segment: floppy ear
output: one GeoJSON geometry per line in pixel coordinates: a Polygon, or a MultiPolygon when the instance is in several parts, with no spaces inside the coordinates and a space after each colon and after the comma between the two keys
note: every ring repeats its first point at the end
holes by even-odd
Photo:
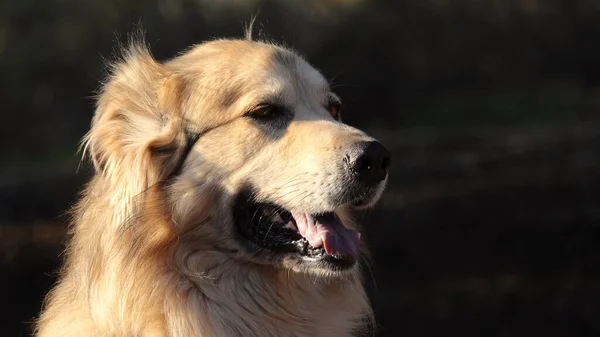
{"type": "Polygon", "coordinates": [[[151,55],[144,45],[137,43],[126,49],[120,62],[113,65],[111,74],[99,93],[96,111],[92,121],[91,129],[83,141],[84,153],[89,154],[97,174],[105,178],[112,187],[118,187],[129,199],[172,174],[185,147],[186,137],[182,120],[180,102],[181,89],[180,81],[165,70],[151,55]]]}

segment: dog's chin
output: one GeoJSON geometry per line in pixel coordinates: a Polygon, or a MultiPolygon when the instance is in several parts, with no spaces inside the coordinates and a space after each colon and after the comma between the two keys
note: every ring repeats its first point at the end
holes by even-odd
{"type": "MultiPolygon", "coordinates": [[[[312,214],[286,209],[276,204],[268,202],[254,202],[250,192],[242,192],[236,197],[233,207],[233,218],[240,242],[249,254],[245,254],[252,262],[286,268],[298,272],[308,273],[330,277],[350,275],[355,268],[360,257],[360,233],[346,227],[338,215],[332,211],[316,214],[312,214]]],[[[358,208],[374,203],[370,200],[378,195],[374,194],[369,196],[368,200],[357,199],[347,204],[351,207],[358,208]]]]}

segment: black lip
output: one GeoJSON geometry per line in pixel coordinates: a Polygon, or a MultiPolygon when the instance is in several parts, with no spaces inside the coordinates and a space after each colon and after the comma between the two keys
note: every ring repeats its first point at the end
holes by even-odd
{"type": "Polygon", "coordinates": [[[304,256],[317,256],[322,254],[318,249],[311,247],[306,240],[296,230],[290,229],[285,227],[286,223],[274,221],[275,216],[278,215],[285,221],[293,221],[291,214],[286,210],[276,205],[269,203],[257,203],[252,201],[254,198],[253,193],[246,191],[239,194],[235,202],[233,209],[233,219],[240,235],[253,244],[265,249],[278,253],[297,253],[304,256]]]}
{"type": "MultiPolygon", "coordinates": [[[[277,207],[271,204],[255,203],[248,203],[244,205],[237,205],[234,209],[234,220],[237,228],[240,235],[254,244],[264,249],[277,253],[297,253],[302,256],[314,258],[324,255],[325,253],[323,248],[314,248],[308,244],[308,241],[304,238],[295,230],[284,227],[285,223],[275,222],[269,214],[274,214],[271,210],[277,207]]],[[[290,213],[284,210],[280,210],[276,212],[283,218],[290,213]]]]}
{"type": "MultiPolygon", "coordinates": [[[[264,249],[270,252],[282,254],[293,254],[302,259],[312,261],[319,261],[325,263],[334,269],[345,269],[354,265],[355,261],[344,256],[331,256],[326,253],[323,247],[317,248],[312,247],[304,237],[302,237],[298,231],[284,227],[285,223],[279,223],[272,220],[276,213],[285,221],[294,219],[288,211],[271,203],[257,203],[252,201],[254,198],[251,192],[246,191],[237,196],[233,209],[233,218],[236,226],[241,237],[249,243],[252,248],[264,249]]],[[[335,218],[334,212],[317,216],[324,218],[335,218]]]]}
{"type": "MultiPolygon", "coordinates": [[[[334,256],[327,254],[323,247],[317,248],[312,247],[308,242],[297,230],[286,228],[284,223],[278,223],[271,220],[275,215],[275,211],[285,221],[292,220],[295,226],[295,222],[289,211],[275,204],[255,202],[255,196],[252,189],[243,189],[235,199],[233,207],[233,220],[238,233],[248,248],[257,253],[264,252],[269,256],[274,253],[288,256],[299,262],[312,264],[332,270],[345,270],[351,268],[357,262],[354,258],[342,255],[334,256]]],[[[337,217],[334,212],[314,216],[325,219],[337,217]]]]}

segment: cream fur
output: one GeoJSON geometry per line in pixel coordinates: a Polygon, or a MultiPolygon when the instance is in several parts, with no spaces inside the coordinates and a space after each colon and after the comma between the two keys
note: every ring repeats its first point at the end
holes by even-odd
{"type": "MultiPolygon", "coordinates": [[[[38,337],[100,336],[312,336],[352,336],[364,332],[372,317],[369,303],[361,283],[360,265],[344,273],[304,269],[301,265],[285,260],[277,265],[256,262],[234,237],[230,208],[232,196],[247,182],[259,187],[259,195],[291,208],[321,211],[332,208],[321,196],[336,191],[334,170],[329,164],[350,142],[370,138],[360,131],[333,120],[323,105],[329,91],[327,83],[318,72],[291,51],[269,43],[239,40],[218,40],[196,46],[180,56],[163,63],[156,62],[143,45],[134,43],[114,65],[110,76],[102,88],[90,131],[84,139],[84,149],[97,171],[74,210],[64,264],[58,283],[47,297],[36,331],[38,337]],[[264,97],[275,97],[295,109],[295,117],[284,134],[260,130],[242,115],[264,97]],[[186,144],[186,133],[198,132],[202,134],[185,160],[180,172],[175,171],[186,144]]],[[[343,206],[335,209],[348,225],[351,221],[343,206]]]]}

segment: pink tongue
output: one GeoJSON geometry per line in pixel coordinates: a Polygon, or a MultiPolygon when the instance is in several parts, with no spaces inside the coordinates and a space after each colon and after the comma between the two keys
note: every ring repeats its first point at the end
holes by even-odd
{"type": "Polygon", "coordinates": [[[315,217],[305,213],[297,212],[292,212],[292,215],[295,220],[299,232],[309,243],[314,248],[324,247],[326,254],[334,256],[344,255],[348,258],[357,259],[358,257],[360,233],[351,229],[346,228],[337,218],[332,217],[315,217]]]}

